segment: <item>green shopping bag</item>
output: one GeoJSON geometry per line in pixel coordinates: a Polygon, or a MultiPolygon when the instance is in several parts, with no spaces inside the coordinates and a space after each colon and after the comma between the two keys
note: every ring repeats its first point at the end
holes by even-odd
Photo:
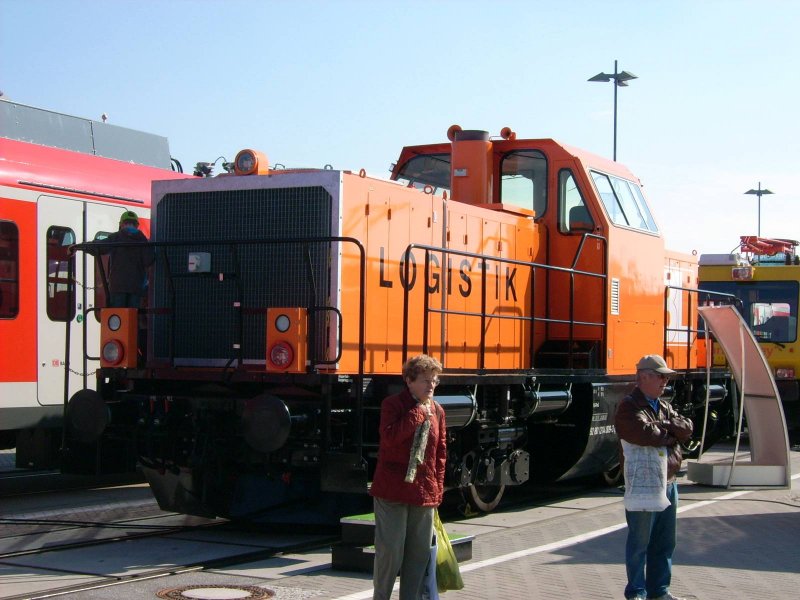
{"type": "Polygon", "coordinates": [[[463,589],[464,585],[453,549],[448,536],[440,519],[438,514],[438,510],[434,510],[434,530],[436,537],[437,550],[436,553],[436,576],[437,588],[439,592],[444,592],[448,590],[458,590],[463,589]]]}

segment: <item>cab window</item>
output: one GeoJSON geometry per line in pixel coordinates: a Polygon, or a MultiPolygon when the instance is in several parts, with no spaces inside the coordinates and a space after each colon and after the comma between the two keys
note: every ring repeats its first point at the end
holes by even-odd
{"type": "Polygon", "coordinates": [[[559,210],[558,226],[561,233],[578,232],[592,232],[595,227],[594,222],[584,200],[573,174],[570,170],[562,170],[559,174],[558,200],[559,210]]]}
{"type": "Polygon", "coordinates": [[[536,219],[543,215],[547,207],[547,166],[546,159],[543,153],[533,150],[521,150],[508,153],[501,160],[501,180],[500,201],[504,204],[508,204],[534,211],[536,219]]]}
{"type": "Polygon", "coordinates": [[[71,321],[75,315],[75,283],[68,278],[70,268],[74,279],[75,258],[68,253],[69,247],[74,244],[76,239],[73,231],[68,228],[55,226],[48,228],[46,236],[46,252],[47,268],[46,281],[47,285],[46,312],[51,321],[71,321]]]}
{"type": "Polygon", "coordinates": [[[19,232],[15,223],[8,221],[0,221],[0,319],[13,319],[18,315],[19,309],[19,232]]]}

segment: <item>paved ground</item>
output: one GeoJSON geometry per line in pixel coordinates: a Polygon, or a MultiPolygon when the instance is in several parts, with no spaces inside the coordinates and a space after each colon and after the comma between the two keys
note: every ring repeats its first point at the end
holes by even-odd
{"type": "MultiPolygon", "coordinates": [[[[696,486],[684,480],[680,490],[683,510],[679,518],[679,547],[674,559],[673,593],[693,599],[712,600],[782,598],[800,598],[800,486],[795,478],[792,490],[733,492],[696,486]]],[[[506,527],[477,536],[472,560],[461,565],[465,588],[457,592],[448,592],[444,598],[525,598],[535,600],[570,598],[593,599],[622,598],[625,579],[623,560],[625,532],[621,497],[601,499],[595,496],[584,500],[584,505],[571,504],[567,513],[517,526],[510,515],[506,527]]],[[[298,587],[325,591],[321,598],[370,598],[369,579],[324,571],[280,581],[298,587]]],[[[800,455],[794,452],[795,474],[800,470],[800,455]]],[[[464,528],[461,523],[452,523],[452,529],[464,528]]]]}
{"type": "MultiPolygon", "coordinates": [[[[466,588],[441,595],[445,600],[511,598],[538,600],[622,598],[625,579],[623,560],[625,532],[621,490],[606,488],[565,500],[546,502],[537,506],[514,507],[482,517],[448,522],[448,530],[475,535],[473,559],[460,565],[466,588]]],[[[675,558],[672,592],[693,600],[752,600],[800,597],[800,451],[792,450],[792,489],[733,490],[705,487],[680,478],[681,512],[679,519],[679,546],[675,558]]],[[[371,599],[371,581],[368,575],[330,570],[330,551],[293,554],[267,560],[208,570],[173,571],[171,575],[116,584],[109,578],[110,586],[58,595],[66,599],[155,598],[157,592],[182,586],[207,586],[206,595],[171,596],[189,598],[243,598],[247,595],[230,595],[215,586],[256,586],[274,591],[278,600],[313,598],[347,600],[371,599]]],[[[23,573],[9,571],[6,576],[0,571],[0,597],[54,597],[19,594],[28,578],[14,579],[23,573]]],[[[143,559],[131,556],[132,563],[143,559]]]]}

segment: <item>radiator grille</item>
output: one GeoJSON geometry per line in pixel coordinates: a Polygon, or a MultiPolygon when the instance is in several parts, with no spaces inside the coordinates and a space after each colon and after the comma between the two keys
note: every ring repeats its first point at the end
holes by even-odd
{"type": "MultiPolygon", "coordinates": [[[[241,343],[243,359],[263,361],[265,353],[265,309],[274,306],[326,306],[330,304],[330,244],[241,244],[242,240],[264,239],[315,238],[331,236],[332,196],[323,187],[300,187],[166,194],[156,206],[154,240],[187,243],[165,249],[174,291],[174,356],[175,360],[216,364],[239,356],[234,344],[241,343]],[[188,252],[207,252],[211,254],[211,273],[189,273],[188,252]],[[240,312],[234,305],[238,300],[243,305],[240,312]],[[214,245],[195,241],[214,240],[214,245]]],[[[172,319],[166,313],[153,316],[153,351],[156,358],[168,358],[172,319]]],[[[156,265],[154,280],[154,306],[171,308],[172,302],[165,260],[161,255],[156,265]]],[[[316,321],[316,347],[320,349],[325,333],[321,315],[316,321]]]]}

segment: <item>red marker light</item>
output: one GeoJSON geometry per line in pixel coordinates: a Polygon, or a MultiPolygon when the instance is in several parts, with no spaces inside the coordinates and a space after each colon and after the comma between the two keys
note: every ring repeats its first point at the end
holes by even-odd
{"type": "Polygon", "coordinates": [[[277,368],[289,368],[294,360],[294,352],[291,346],[286,341],[280,341],[271,347],[269,354],[270,363],[277,368]]]}
{"type": "Polygon", "coordinates": [[[124,346],[117,340],[109,340],[103,345],[102,352],[102,356],[103,360],[113,365],[119,364],[124,359],[124,346]]]}

